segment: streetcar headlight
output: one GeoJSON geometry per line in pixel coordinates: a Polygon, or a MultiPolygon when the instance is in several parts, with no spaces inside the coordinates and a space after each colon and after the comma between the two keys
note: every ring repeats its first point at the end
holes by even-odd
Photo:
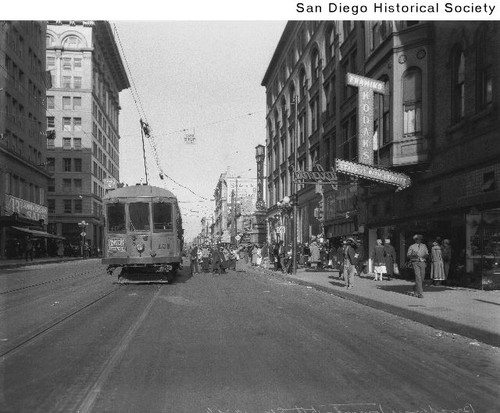
{"type": "Polygon", "coordinates": [[[145,249],[144,244],[138,244],[136,247],[138,252],[142,253],[144,250],[145,249]]]}

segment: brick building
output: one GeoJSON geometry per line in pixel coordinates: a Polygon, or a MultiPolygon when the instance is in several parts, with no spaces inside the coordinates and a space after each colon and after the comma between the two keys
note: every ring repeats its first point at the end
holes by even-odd
{"type": "Polygon", "coordinates": [[[366,258],[377,238],[391,238],[400,256],[399,263],[403,263],[412,235],[420,232],[428,243],[438,236],[452,242],[454,277],[464,283],[489,288],[499,283],[500,231],[499,150],[498,144],[500,87],[498,83],[500,27],[498,22],[406,22],[402,21],[288,22],[261,84],[267,88],[267,135],[268,219],[272,223],[278,215],[277,202],[286,195],[294,195],[294,187],[290,167],[295,164],[294,151],[297,146],[297,169],[312,170],[318,163],[325,171],[333,167],[335,158],[357,162],[358,136],[357,89],[346,85],[346,73],[353,73],[384,82],[389,93],[375,96],[373,121],[375,165],[409,175],[414,185],[397,193],[393,187],[364,179],[354,179],[339,174],[338,190],[325,186],[321,192],[313,185],[299,185],[296,197],[299,211],[298,242],[307,242],[311,236],[321,233],[333,243],[343,236],[358,236],[366,258]],[[312,213],[322,202],[324,210],[321,222],[312,213]],[[298,97],[297,114],[293,102],[298,97]]]}

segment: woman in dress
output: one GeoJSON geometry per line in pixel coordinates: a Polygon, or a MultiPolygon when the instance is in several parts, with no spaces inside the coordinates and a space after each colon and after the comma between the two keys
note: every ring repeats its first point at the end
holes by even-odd
{"type": "Polygon", "coordinates": [[[374,280],[376,281],[380,280],[381,282],[383,279],[383,274],[387,272],[385,258],[384,247],[381,239],[377,239],[377,243],[372,251],[371,258],[373,262],[375,275],[374,280]]]}
{"type": "Polygon", "coordinates": [[[440,285],[442,281],[446,280],[442,251],[438,238],[433,243],[431,250],[431,279],[433,280],[432,285],[436,286],[440,285]]]}

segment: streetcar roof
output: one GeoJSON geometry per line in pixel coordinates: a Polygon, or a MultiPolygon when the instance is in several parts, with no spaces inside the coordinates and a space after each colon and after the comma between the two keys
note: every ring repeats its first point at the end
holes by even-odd
{"type": "Polygon", "coordinates": [[[153,186],[147,185],[136,185],[134,186],[127,186],[119,188],[114,189],[106,193],[102,200],[110,200],[118,198],[124,198],[147,197],[153,197],[172,198],[173,200],[177,200],[176,196],[171,192],[165,189],[153,186]]]}

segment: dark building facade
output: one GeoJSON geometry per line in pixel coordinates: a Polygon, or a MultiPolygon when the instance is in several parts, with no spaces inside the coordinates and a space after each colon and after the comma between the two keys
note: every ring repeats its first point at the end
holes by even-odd
{"type": "MultiPolygon", "coordinates": [[[[45,37],[46,23],[36,21],[1,21],[0,26],[0,204],[0,259],[22,256],[24,239],[35,231],[42,235],[49,236],[46,232],[48,221],[47,200],[46,193],[49,175],[45,167],[46,147],[45,93],[50,84],[45,68],[45,37]]],[[[45,247],[45,242],[35,247],[45,247]]]]}
{"type": "Polygon", "coordinates": [[[421,233],[428,243],[438,236],[452,241],[452,277],[459,283],[485,288],[498,287],[500,249],[499,130],[499,58],[500,24],[496,22],[406,22],[402,21],[314,22],[288,22],[262,82],[267,94],[267,142],[268,213],[270,237],[278,214],[277,201],[295,193],[291,170],[295,163],[294,151],[297,146],[297,169],[312,170],[319,164],[325,171],[333,168],[336,158],[358,162],[358,90],[346,84],[347,72],[384,82],[388,93],[375,96],[373,108],[374,166],[406,174],[412,178],[412,187],[396,192],[395,187],[360,178],[355,179],[339,174],[338,188],[334,190],[328,186],[300,185],[295,198],[299,209],[298,242],[307,242],[311,236],[320,234],[334,242],[341,237],[354,235],[360,239],[366,257],[378,238],[391,238],[398,252],[400,266],[404,263],[407,249],[414,233],[421,233]],[[323,205],[323,213],[319,220],[315,217],[314,210],[323,205]],[[295,115],[295,97],[298,101],[295,115]]]}

